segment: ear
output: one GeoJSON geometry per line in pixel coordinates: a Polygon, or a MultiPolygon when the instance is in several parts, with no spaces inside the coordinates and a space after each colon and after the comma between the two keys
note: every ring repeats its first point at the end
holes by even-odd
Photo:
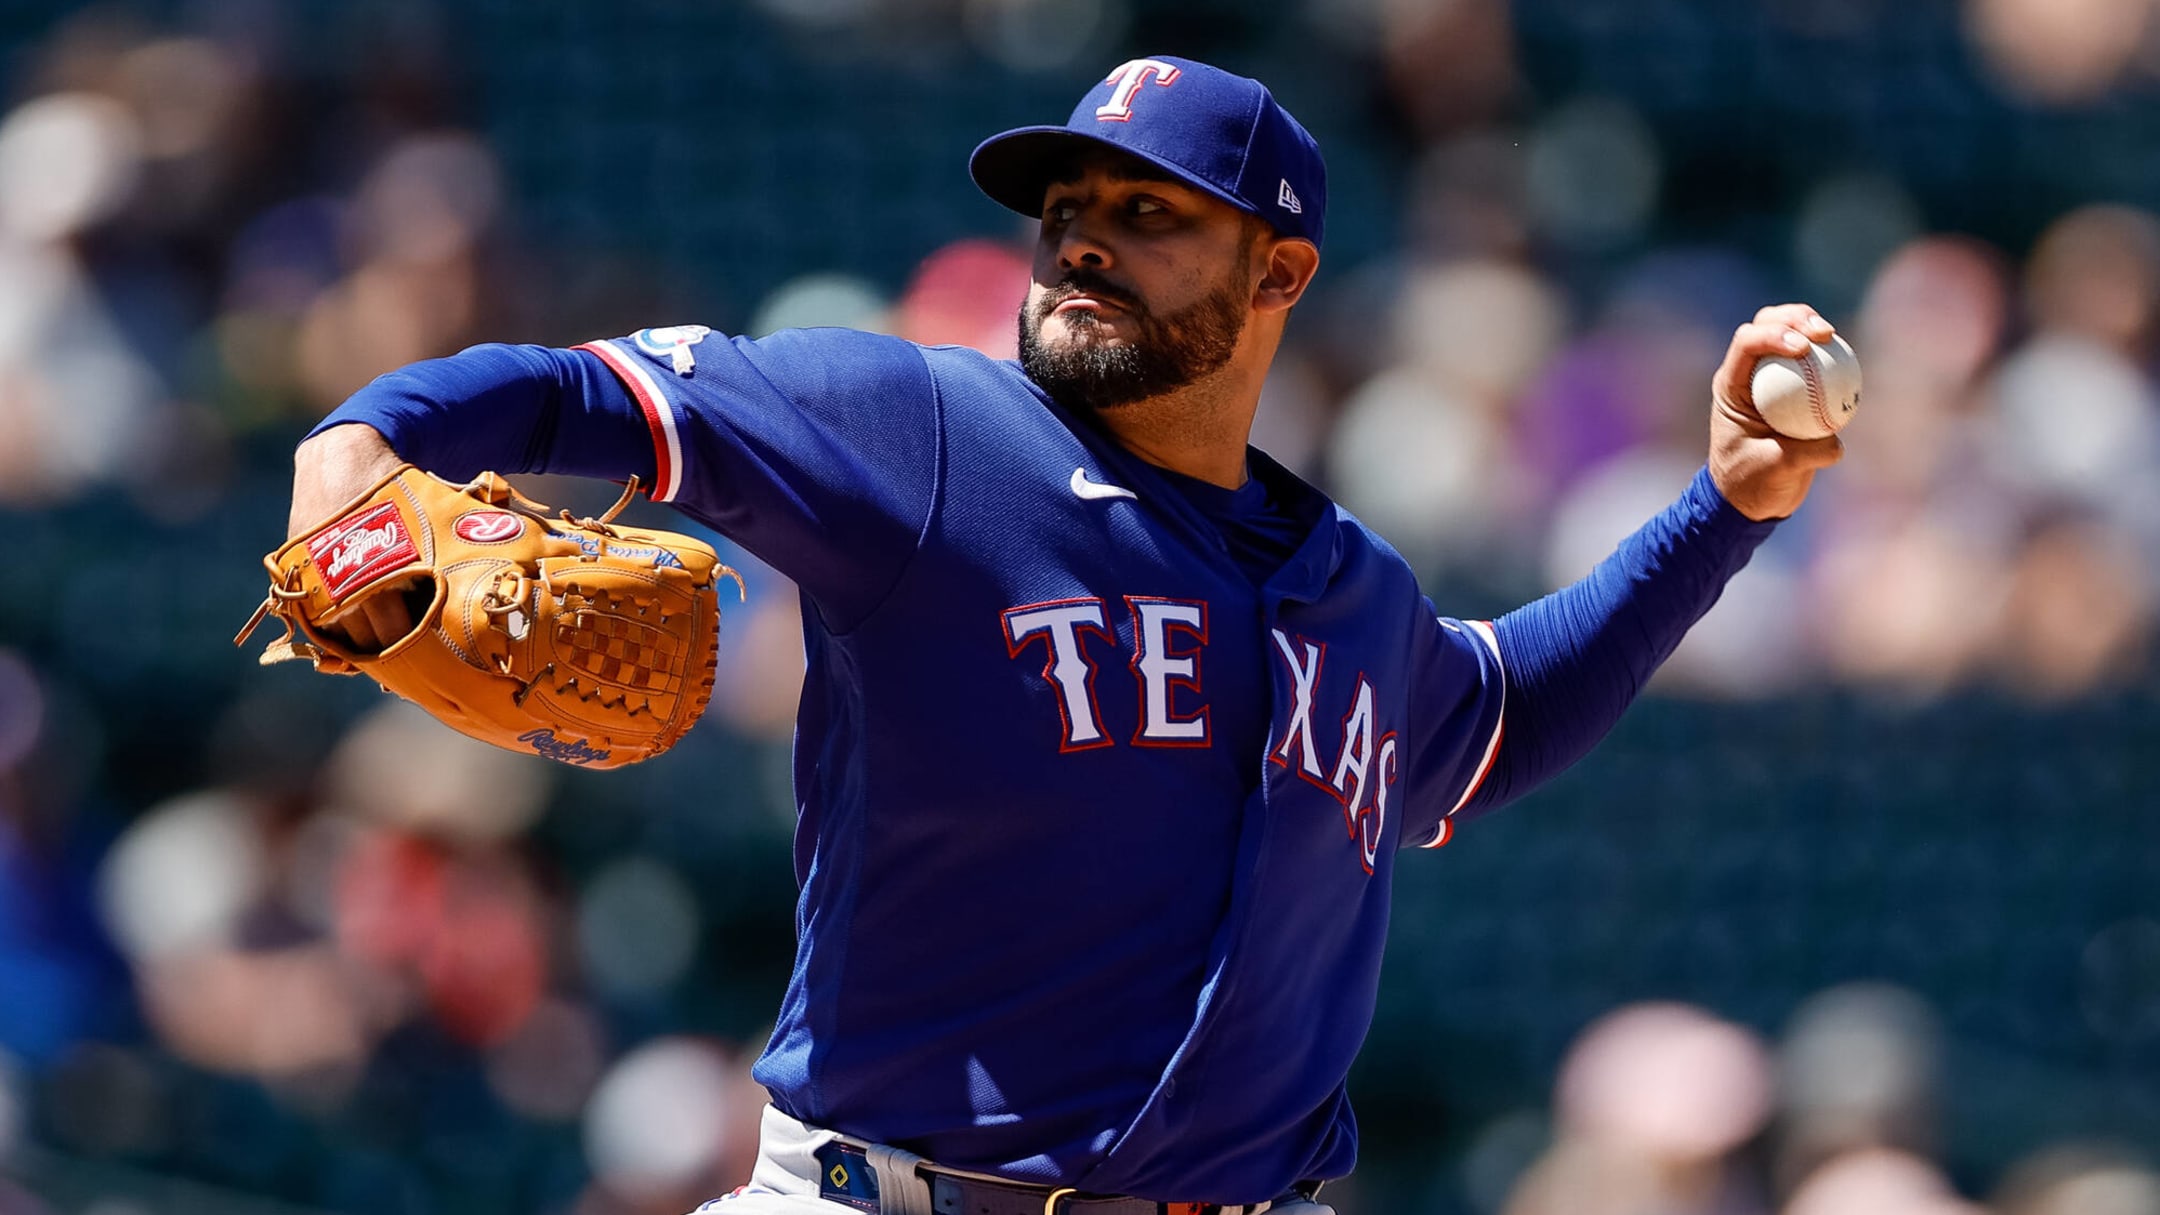
{"type": "Polygon", "coordinates": [[[1253,304],[1255,311],[1265,313],[1286,312],[1297,303],[1317,271],[1320,255],[1316,246],[1305,239],[1269,236],[1256,243],[1253,254],[1255,261],[1253,304]]]}

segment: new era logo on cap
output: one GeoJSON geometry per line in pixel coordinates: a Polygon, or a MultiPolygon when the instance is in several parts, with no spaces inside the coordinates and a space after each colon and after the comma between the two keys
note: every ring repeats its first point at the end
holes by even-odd
{"type": "Polygon", "coordinates": [[[1024,127],[994,136],[976,148],[969,166],[975,182],[996,202],[1022,214],[1039,216],[1047,184],[1068,165],[1076,149],[1107,145],[1143,160],[1188,184],[1262,218],[1282,234],[1321,243],[1325,208],[1325,168],[1316,141],[1259,82],[1189,59],[1155,55],[1126,61],[1103,78],[1077,105],[1065,125],[1024,127]]]}

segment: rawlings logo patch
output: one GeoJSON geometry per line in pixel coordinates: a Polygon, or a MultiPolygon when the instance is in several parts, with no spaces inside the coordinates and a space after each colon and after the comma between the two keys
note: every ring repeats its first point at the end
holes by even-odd
{"type": "Polygon", "coordinates": [[[385,502],[328,528],[307,542],[309,555],[323,581],[326,592],[335,603],[419,558],[418,551],[394,504],[385,502]]]}
{"type": "Polygon", "coordinates": [[[543,757],[574,765],[580,765],[607,760],[612,752],[592,748],[583,740],[571,742],[558,739],[551,728],[538,728],[518,735],[516,740],[530,746],[535,753],[543,757]]]}
{"type": "Polygon", "coordinates": [[[472,543],[484,544],[499,543],[513,539],[521,533],[524,522],[515,514],[498,510],[474,510],[459,516],[453,524],[453,531],[458,537],[472,543]]]}

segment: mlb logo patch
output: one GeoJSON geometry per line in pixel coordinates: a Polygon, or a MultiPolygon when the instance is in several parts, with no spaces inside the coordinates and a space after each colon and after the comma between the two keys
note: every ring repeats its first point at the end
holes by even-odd
{"type": "Polygon", "coordinates": [[[694,369],[695,363],[692,347],[701,342],[712,332],[708,326],[688,324],[644,329],[633,335],[633,340],[640,350],[651,356],[668,358],[676,374],[688,376],[694,369]]]}

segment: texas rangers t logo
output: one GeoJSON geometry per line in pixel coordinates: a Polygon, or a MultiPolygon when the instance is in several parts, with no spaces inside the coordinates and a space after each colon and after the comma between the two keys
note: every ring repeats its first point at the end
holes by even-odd
{"type": "Polygon", "coordinates": [[[1166,87],[1175,83],[1181,72],[1177,66],[1153,59],[1134,59],[1126,62],[1114,70],[1102,83],[1116,86],[1109,102],[1097,108],[1096,115],[1099,121],[1130,121],[1135,96],[1152,75],[1157,85],[1166,87]]]}

